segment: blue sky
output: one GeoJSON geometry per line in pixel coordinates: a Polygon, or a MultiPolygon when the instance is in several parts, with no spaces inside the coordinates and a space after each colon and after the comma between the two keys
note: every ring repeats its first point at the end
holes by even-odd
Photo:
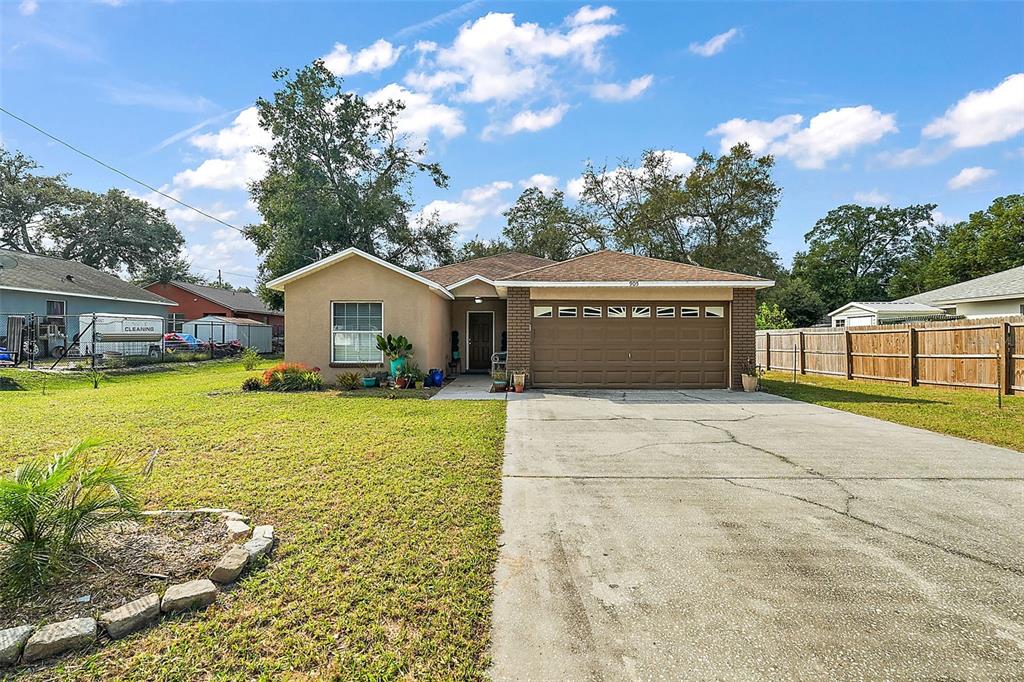
{"type": "MultiPolygon", "coordinates": [[[[322,56],[353,90],[372,98],[399,97],[409,105],[402,124],[410,136],[423,140],[451,177],[449,190],[437,190],[420,181],[414,189],[418,207],[463,223],[463,236],[495,236],[503,223],[500,213],[530,183],[571,190],[585,163],[636,159],[644,149],[668,150],[681,170],[704,148],[716,151],[741,138],[777,156],[776,178],[784,190],[771,240],[786,262],[803,246],[803,235],[827,210],[843,203],[936,203],[942,218],[961,219],[1001,195],[1024,190],[1024,3],[996,3],[470,3],[74,2],[18,0],[0,6],[0,99],[4,107],[155,186],[238,225],[258,219],[243,187],[262,167],[248,148],[263,141],[250,109],[256,97],[273,94],[272,69],[299,67],[322,56]]],[[[257,260],[251,247],[236,233],[166,202],[4,116],[0,120],[3,144],[33,156],[49,173],[69,172],[73,184],[98,191],[118,186],[165,206],[188,240],[188,256],[203,275],[221,267],[233,283],[251,285],[257,260]]]]}

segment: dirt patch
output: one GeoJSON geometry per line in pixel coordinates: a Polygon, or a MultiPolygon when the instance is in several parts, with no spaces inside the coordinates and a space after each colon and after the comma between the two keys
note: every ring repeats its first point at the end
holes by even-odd
{"type": "Polygon", "coordinates": [[[162,594],[168,585],[194,579],[208,577],[215,564],[233,543],[229,540],[223,520],[216,516],[166,517],[160,516],[104,530],[91,546],[88,556],[77,561],[69,572],[36,595],[18,603],[0,603],[0,629],[25,624],[44,624],[77,617],[95,616],[152,592],[162,594]]]}

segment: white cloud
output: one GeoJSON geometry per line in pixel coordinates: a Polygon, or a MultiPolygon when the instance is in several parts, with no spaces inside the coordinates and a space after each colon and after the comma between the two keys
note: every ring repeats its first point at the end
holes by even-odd
{"type": "MultiPolygon", "coordinates": [[[[665,156],[671,172],[678,175],[688,175],[695,165],[694,159],[689,154],[673,150],[666,149],[654,151],[665,156]]],[[[585,185],[583,176],[579,176],[568,181],[566,185],[566,193],[570,198],[578,200],[582,195],[585,185]]],[[[620,168],[615,168],[602,175],[602,177],[612,177],[623,172],[620,168]]],[[[629,169],[629,173],[639,171],[640,167],[629,169]]]]}
{"type": "Polygon", "coordinates": [[[921,132],[925,138],[950,138],[950,144],[957,148],[977,147],[1008,139],[1024,131],[1024,72],[1008,76],[994,89],[973,91],[947,110],[944,115],[929,123],[921,132]]]}
{"type": "Polygon", "coordinates": [[[720,34],[714,36],[704,43],[694,42],[689,45],[689,51],[694,54],[705,57],[710,57],[718,54],[723,51],[728,43],[740,34],[739,28],[732,28],[720,34]]]}
{"type": "Polygon", "coordinates": [[[166,111],[192,113],[204,112],[214,108],[214,103],[205,97],[185,94],[171,89],[157,87],[141,83],[127,83],[118,85],[108,84],[103,85],[108,100],[115,104],[129,106],[141,106],[166,111]]]}
{"type": "Polygon", "coordinates": [[[864,192],[858,192],[854,194],[854,199],[857,203],[868,206],[882,206],[890,203],[890,197],[876,189],[864,192]]]}
{"type": "Polygon", "coordinates": [[[216,156],[202,162],[198,167],[180,172],[174,177],[173,184],[184,188],[245,189],[249,183],[264,176],[267,166],[265,158],[253,150],[254,147],[266,147],[272,144],[272,136],[258,125],[258,115],[255,107],[250,107],[237,114],[231,125],[216,132],[200,134],[189,138],[189,143],[201,150],[216,156]]]}
{"type": "Polygon", "coordinates": [[[547,194],[557,187],[558,181],[558,177],[541,173],[537,173],[525,179],[519,181],[519,185],[523,188],[535,187],[547,194]]]}
{"type": "Polygon", "coordinates": [[[530,110],[524,110],[518,113],[505,123],[498,123],[487,126],[483,133],[484,139],[488,139],[498,134],[505,135],[510,135],[520,132],[535,132],[555,126],[560,122],[569,109],[569,105],[563,104],[536,111],[530,110]]]}
{"type": "Polygon", "coordinates": [[[253,261],[256,256],[254,245],[241,234],[235,230],[224,227],[212,231],[209,243],[191,243],[186,246],[186,257],[198,267],[210,269],[232,270],[238,271],[240,262],[248,263],[253,261]]]}
{"type": "Polygon", "coordinates": [[[338,76],[344,76],[359,73],[377,73],[395,64],[400,56],[404,48],[400,46],[396,47],[384,39],[378,39],[375,43],[355,53],[350,52],[347,46],[341,43],[336,43],[332,51],[322,58],[327,68],[334,74],[338,76]]]}
{"type": "Polygon", "coordinates": [[[399,115],[396,122],[399,132],[407,133],[416,141],[421,143],[427,140],[432,131],[437,130],[444,138],[449,139],[462,134],[466,129],[462,119],[462,111],[433,101],[430,94],[413,92],[394,82],[383,88],[367,94],[365,98],[369,103],[375,105],[390,100],[404,101],[405,108],[399,115]]]}
{"type": "Polygon", "coordinates": [[[951,190],[959,190],[976,184],[995,175],[995,171],[990,169],[979,166],[975,166],[965,168],[947,182],[947,187],[951,190]]]}
{"type": "Polygon", "coordinates": [[[633,99],[637,97],[647,90],[653,82],[653,75],[648,74],[632,80],[625,84],[611,83],[599,83],[592,87],[592,96],[597,99],[605,101],[625,101],[633,99]]]}
{"type": "Polygon", "coordinates": [[[574,14],[567,18],[567,23],[572,26],[578,26],[605,21],[616,15],[616,10],[609,6],[602,6],[595,8],[589,5],[584,5],[574,14]]]}
{"type": "Polygon", "coordinates": [[[403,79],[406,84],[418,90],[427,91],[434,91],[454,86],[465,82],[465,77],[459,72],[442,70],[431,73],[419,72],[408,72],[403,79]]]}
{"type": "Polygon", "coordinates": [[[462,192],[460,201],[434,200],[425,205],[421,211],[421,215],[428,216],[436,213],[441,221],[459,223],[459,232],[465,233],[476,229],[484,219],[499,216],[509,205],[504,196],[504,192],[513,187],[513,183],[506,181],[496,181],[485,185],[470,188],[462,192]]]}
{"type": "Polygon", "coordinates": [[[867,105],[829,110],[816,115],[810,119],[805,127],[800,127],[804,118],[797,114],[778,117],[771,121],[749,120],[738,118],[725,122],[707,133],[720,136],[720,150],[725,154],[736,142],[747,141],[756,153],[766,152],[789,158],[800,168],[815,169],[823,168],[827,162],[867,144],[875,143],[885,135],[898,131],[893,114],[884,114],[867,105]]]}
{"type": "Polygon", "coordinates": [[[613,15],[607,12],[595,10],[588,22],[547,29],[535,23],[517,23],[513,14],[493,12],[463,25],[452,43],[435,51],[421,51],[421,73],[409,76],[410,82],[422,87],[432,82],[436,84],[461,86],[456,94],[459,99],[470,102],[508,102],[524,96],[535,97],[553,89],[553,74],[559,68],[581,67],[592,72],[600,69],[602,44],[608,38],[622,32],[622,26],[599,22],[613,15]]]}
{"type": "Polygon", "coordinates": [[[24,16],[29,16],[34,14],[38,9],[38,0],[22,0],[19,6],[19,12],[24,16]]]}

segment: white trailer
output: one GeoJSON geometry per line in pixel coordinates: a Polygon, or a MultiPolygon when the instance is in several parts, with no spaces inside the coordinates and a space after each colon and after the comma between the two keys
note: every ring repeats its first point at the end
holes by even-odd
{"type": "Polygon", "coordinates": [[[79,315],[79,347],[81,355],[148,355],[160,352],[164,331],[164,318],[160,316],[110,313],[91,313],[79,315]]]}

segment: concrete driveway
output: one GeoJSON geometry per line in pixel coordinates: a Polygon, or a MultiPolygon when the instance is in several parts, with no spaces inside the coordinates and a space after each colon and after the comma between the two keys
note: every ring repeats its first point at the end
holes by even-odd
{"type": "Polygon", "coordinates": [[[701,391],[529,393],[532,399],[509,403],[502,506],[503,538],[496,578],[491,675],[500,680],[684,679],[1020,679],[1024,666],[1024,454],[762,394],[701,391]]]}

